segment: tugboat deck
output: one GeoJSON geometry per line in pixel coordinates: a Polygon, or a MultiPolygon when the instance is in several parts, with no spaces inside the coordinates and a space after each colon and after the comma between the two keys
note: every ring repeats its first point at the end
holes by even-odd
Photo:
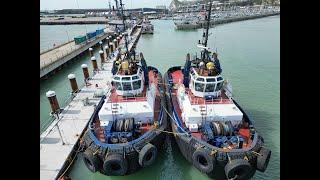
{"type": "MultiPolygon", "coordinates": [[[[198,97],[193,95],[193,94],[189,88],[185,88],[186,92],[186,95],[189,97],[191,105],[195,105],[224,104],[233,104],[233,102],[228,98],[224,92],[224,91],[221,92],[221,96],[219,98],[206,100],[202,97],[198,97]]],[[[173,87],[172,94],[172,99],[173,105],[180,119],[182,114],[182,110],[179,104],[178,103],[177,93],[177,89],[173,87]]],[[[182,70],[177,70],[171,73],[172,79],[174,86],[183,82],[183,75],[182,70]]],[[[200,140],[203,140],[203,134],[200,132],[191,132],[192,136],[200,140]]],[[[243,144],[243,148],[249,147],[251,145],[252,141],[249,137],[243,144]]],[[[249,130],[245,128],[240,128],[240,131],[245,132],[244,134],[247,134],[246,130],[249,130]]],[[[182,121],[181,126],[182,128],[186,128],[186,124],[182,121]]]]}

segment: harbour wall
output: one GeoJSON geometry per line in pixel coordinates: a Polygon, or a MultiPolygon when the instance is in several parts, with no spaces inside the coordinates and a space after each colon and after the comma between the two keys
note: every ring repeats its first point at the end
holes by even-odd
{"type": "MultiPolygon", "coordinates": [[[[276,12],[276,13],[265,14],[249,16],[241,17],[234,17],[230,18],[220,19],[213,21],[210,22],[210,26],[212,26],[220,24],[224,24],[233,22],[242,21],[253,19],[261,18],[271,16],[280,15],[280,12],[276,12]]],[[[206,26],[206,24],[205,22],[201,22],[197,24],[189,24],[185,25],[185,24],[176,25],[176,29],[180,30],[195,29],[202,28],[206,26]]]]}

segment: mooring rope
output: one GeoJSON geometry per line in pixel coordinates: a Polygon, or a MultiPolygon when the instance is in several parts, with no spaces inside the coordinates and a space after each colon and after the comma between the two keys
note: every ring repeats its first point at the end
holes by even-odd
{"type": "MultiPolygon", "coordinates": [[[[163,131],[163,132],[176,135],[181,134],[189,134],[186,132],[182,133],[178,133],[167,131],[161,130],[159,131],[163,131]]],[[[173,117],[171,115],[167,110],[165,106],[163,104],[162,107],[163,107],[165,111],[173,121],[175,121],[173,117]]],[[[180,126],[179,127],[182,129],[180,126]]]]}
{"type": "MultiPolygon", "coordinates": [[[[73,162],[77,156],[77,154],[80,152],[78,150],[79,150],[81,146],[79,145],[78,149],[76,152],[75,156],[73,158],[66,169],[65,170],[59,177],[58,180],[60,180],[65,174],[69,169],[73,163],[73,162]]],[[[66,158],[69,159],[70,159],[70,157],[66,158]]]]}
{"type": "MultiPolygon", "coordinates": [[[[78,154],[80,151],[79,151],[82,146],[81,143],[82,145],[83,140],[83,136],[87,133],[88,129],[87,129],[82,137],[82,138],[79,139],[79,146],[77,150],[76,149],[76,154],[74,156],[71,160],[71,161],[68,166],[63,173],[59,176],[58,180],[60,180],[65,174],[69,169],[73,163],[73,162],[76,158],[78,154]]],[[[70,156],[69,157],[68,155],[67,160],[70,160],[70,156]]]]}

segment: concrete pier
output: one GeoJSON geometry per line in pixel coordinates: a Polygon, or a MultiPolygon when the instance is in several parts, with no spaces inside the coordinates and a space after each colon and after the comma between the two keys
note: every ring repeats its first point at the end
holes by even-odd
{"type": "Polygon", "coordinates": [[[40,23],[40,25],[59,25],[76,24],[105,24],[107,23],[107,19],[104,17],[84,17],[86,18],[78,17],[74,18],[65,16],[66,17],[61,18],[55,17],[45,17],[41,18],[40,23]]]}
{"type": "Polygon", "coordinates": [[[76,45],[74,41],[71,41],[65,44],[59,46],[48,51],[44,52],[40,54],[40,79],[42,78],[51,72],[55,70],[70,60],[74,58],[80,54],[86,51],[91,47],[95,45],[113,33],[115,33],[112,31],[107,29],[107,33],[103,33],[103,34],[92,39],[86,43],[82,44],[76,45]]]}
{"type": "MultiPolygon", "coordinates": [[[[118,55],[118,51],[116,49],[109,57],[105,56],[107,60],[102,64],[103,68],[95,73],[94,76],[88,79],[88,85],[81,88],[79,92],[75,94],[71,101],[53,121],[49,127],[40,135],[40,179],[50,180],[57,179],[63,174],[67,173],[69,167],[71,166],[79,148],[79,142],[87,128],[89,120],[94,111],[95,106],[99,103],[101,97],[96,97],[95,92],[102,89],[107,94],[112,86],[110,86],[112,75],[111,71],[113,64],[113,62],[118,55]]],[[[130,52],[135,47],[141,34],[141,27],[136,27],[129,39],[129,43],[128,47],[130,52]]],[[[120,47],[125,47],[124,37],[119,44],[120,47]]]]}

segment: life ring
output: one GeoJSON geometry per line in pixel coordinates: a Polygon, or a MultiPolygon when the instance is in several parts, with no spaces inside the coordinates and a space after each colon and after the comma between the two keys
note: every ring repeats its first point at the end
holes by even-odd
{"type": "Polygon", "coordinates": [[[86,166],[90,171],[94,173],[95,172],[99,170],[101,166],[101,162],[99,158],[97,156],[93,155],[93,151],[88,148],[87,148],[83,154],[83,160],[86,166]]]}
{"type": "Polygon", "coordinates": [[[202,172],[205,173],[209,173],[213,171],[215,166],[215,158],[211,157],[208,152],[203,149],[199,149],[194,152],[192,157],[193,161],[193,165],[202,172]]]}
{"type": "Polygon", "coordinates": [[[225,167],[225,174],[228,179],[235,179],[237,180],[248,179],[248,175],[249,176],[252,169],[251,165],[250,164],[247,160],[241,159],[235,159],[230,161],[229,161],[225,167]]]}
{"type": "Polygon", "coordinates": [[[263,147],[262,146],[259,152],[260,155],[257,156],[257,170],[262,171],[260,172],[264,172],[266,169],[268,165],[270,159],[271,153],[271,151],[270,150],[263,147]]]}
{"type": "Polygon", "coordinates": [[[111,176],[121,176],[126,174],[128,168],[128,164],[127,160],[123,158],[123,155],[119,154],[112,154],[108,156],[107,156],[103,164],[103,171],[104,171],[106,175],[111,176]]]}
{"type": "Polygon", "coordinates": [[[147,144],[143,147],[139,153],[139,162],[140,166],[145,167],[146,167],[154,163],[155,160],[157,155],[157,148],[153,145],[149,143],[147,144]]]}

